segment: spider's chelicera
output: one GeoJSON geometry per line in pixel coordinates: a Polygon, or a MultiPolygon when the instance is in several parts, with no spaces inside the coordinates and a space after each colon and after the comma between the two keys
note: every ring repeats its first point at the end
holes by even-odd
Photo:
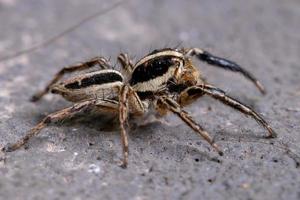
{"type": "Polygon", "coordinates": [[[190,60],[193,56],[214,66],[240,73],[255,84],[255,85],[262,93],[266,92],[258,80],[250,73],[235,63],[226,59],[214,56],[208,52],[198,48],[182,49],[181,50],[168,48],[154,51],[144,57],[134,65],[126,54],[120,54],[118,58],[124,73],[114,70],[106,59],[102,57],[97,57],[83,63],[66,67],[59,71],[51,82],[46,86],[44,90],[36,94],[32,97],[32,101],[37,101],[44,95],[49,92],[61,95],[66,99],[76,103],[72,106],[48,115],[38,124],[34,127],[22,138],[14,144],[9,144],[2,149],[5,151],[12,151],[17,149],[24,145],[30,138],[36,135],[45,127],[51,123],[72,117],[75,114],[83,111],[92,109],[104,113],[114,113],[118,114],[124,155],[123,159],[122,166],[126,167],[128,163],[128,140],[126,130],[126,122],[129,116],[140,116],[145,114],[151,110],[155,110],[161,117],[170,112],[175,114],[180,118],[191,128],[200,135],[222,156],[223,153],[212,138],[183,108],[183,107],[192,103],[204,95],[208,95],[237,110],[253,118],[264,127],[268,130],[267,137],[276,137],[275,133],[264,119],[252,109],[235,99],[226,95],[224,91],[209,84],[203,79],[200,72],[190,60]],[[98,65],[101,69],[96,71],[85,73],[63,81],[59,82],[64,74],[87,69],[98,65]]]}

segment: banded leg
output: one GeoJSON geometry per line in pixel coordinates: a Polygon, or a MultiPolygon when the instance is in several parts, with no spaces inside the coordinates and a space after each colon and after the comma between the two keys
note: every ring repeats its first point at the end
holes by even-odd
{"type": "Polygon", "coordinates": [[[141,101],[136,93],[130,86],[126,85],[124,85],[121,89],[119,95],[119,120],[121,133],[121,137],[123,148],[123,157],[124,155],[123,161],[121,167],[126,168],[128,164],[128,157],[129,153],[128,142],[128,138],[126,130],[126,125],[129,113],[133,114],[134,115],[141,115],[145,113],[147,108],[145,108],[145,106],[141,101]]]}
{"type": "Polygon", "coordinates": [[[222,90],[213,86],[209,85],[201,85],[197,86],[193,86],[189,88],[186,89],[181,95],[185,96],[190,95],[194,100],[196,99],[192,97],[195,96],[201,96],[201,94],[206,94],[214,98],[231,107],[253,118],[260,124],[268,130],[268,134],[267,137],[270,138],[274,138],[276,137],[276,133],[274,131],[266,121],[257,113],[254,110],[235,99],[229,96],[222,90]]]}
{"type": "Polygon", "coordinates": [[[123,161],[121,166],[124,168],[126,168],[128,164],[128,156],[129,152],[128,143],[128,137],[127,135],[125,126],[127,121],[128,115],[128,101],[129,93],[129,89],[126,85],[122,87],[120,91],[119,104],[119,121],[120,125],[121,137],[123,148],[123,161]]]}
{"type": "Polygon", "coordinates": [[[75,104],[72,106],[61,110],[54,113],[50,114],[43,119],[43,120],[30,130],[27,133],[27,134],[15,143],[6,145],[2,150],[2,151],[7,152],[15,151],[21,147],[29,141],[29,139],[39,134],[41,130],[47,126],[51,123],[56,121],[60,121],[64,119],[69,118],[78,113],[88,109],[97,103],[96,100],[89,100],[91,101],[87,101],[75,104]]]}
{"type": "Polygon", "coordinates": [[[38,92],[32,96],[30,100],[33,102],[35,102],[41,99],[44,95],[48,93],[52,85],[58,82],[65,74],[83,70],[93,67],[96,65],[98,65],[102,68],[101,69],[111,68],[106,59],[102,57],[95,57],[85,62],[65,67],[61,69],[47,85],[44,90],[38,92]]]}
{"type": "Polygon", "coordinates": [[[133,69],[133,64],[128,55],[126,54],[122,53],[118,56],[118,60],[127,74],[130,75],[133,69]]]}
{"type": "Polygon", "coordinates": [[[191,128],[198,133],[219,153],[220,157],[221,155],[222,157],[223,153],[219,148],[218,145],[214,142],[213,138],[210,136],[208,132],[203,129],[200,125],[196,123],[188,113],[182,109],[181,108],[179,104],[175,101],[169,98],[161,98],[158,100],[158,104],[162,104],[165,108],[169,110],[178,116],[191,128]]]}
{"type": "Polygon", "coordinates": [[[264,88],[262,84],[249,72],[241,67],[241,66],[234,62],[226,59],[215,56],[208,52],[199,48],[194,48],[185,50],[184,49],[186,57],[187,56],[196,56],[198,59],[214,66],[220,67],[224,69],[232,71],[241,73],[242,75],[254,83],[257,88],[259,89],[262,94],[265,94],[266,93],[264,88]]]}
{"type": "Polygon", "coordinates": [[[95,105],[95,109],[94,111],[98,113],[112,113],[112,114],[120,112],[119,111],[119,101],[110,99],[98,99],[95,105]]]}

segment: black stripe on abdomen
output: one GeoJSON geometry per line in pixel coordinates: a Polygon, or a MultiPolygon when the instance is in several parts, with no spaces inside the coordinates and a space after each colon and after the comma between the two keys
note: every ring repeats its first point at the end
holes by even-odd
{"type": "Polygon", "coordinates": [[[78,81],[78,80],[72,83],[65,85],[66,88],[71,89],[79,89],[88,87],[94,85],[99,85],[108,83],[112,83],[120,81],[121,83],[123,80],[123,79],[119,74],[112,72],[106,72],[108,73],[104,73],[96,74],[92,76],[84,78],[80,81],[78,81]]]}

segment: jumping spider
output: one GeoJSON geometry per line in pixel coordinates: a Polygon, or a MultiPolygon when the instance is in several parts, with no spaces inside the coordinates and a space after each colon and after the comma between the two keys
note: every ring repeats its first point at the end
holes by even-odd
{"type": "Polygon", "coordinates": [[[209,84],[202,78],[201,73],[190,60],[194,56],[200,60],[212,65],[236,72],[240,73],[255,84],[258,89],[265,94],[265,90],[258,80],[250,73],[235,63],[226,59],[214,56],[208,52],[198,48],[182,49],[175,49],[167,48],[156,50],[147,55],[134,64],[132,62],[126,54],[119,54],[118,60],[124,71],[124,75],[112,68],[108,61],[102,57],[96,57],[86,62],[71,66],[65,67],[57,73],[52,81],[48,84],[44,90],[36,94],[32,97],[32,101],[37,101],[44,95],[49,92],[59,94],[67,100],[75,103],[74,105],[48,115],[38,124],[34,127],[22,138],[14,144],[9,144],[2,149],[5,151],[13,151],[21,147],[32,137],[38,134],[41,130],[52,122],[58,121],[71,117],[75,114],[90,109],[104,113],[108,112],[118,114],[120,126],[123,149],[123,159],[122,166],[126,168],[128,161],[128,140],[126,130],[126,124],[129,114],[133,116],[141,116],[152,110],[156,111],[161,117],[170,112],[174,113],[186,123],[191,128],[200,135],[221,155],[223,154],[210,135],[198,124],[192,118],[182,107],[192,103],[202,96],[206,94],[243,113],[250,116],[268,130],[267,138],[276,137],[275,133],[265,120],[257,113],[247,106],[235,99],[226,95],[224,91],[209,84]],[[69,73],[90,68],[98,65],[101,69],[96,71],[87,73],[59,82],[63,75],[69,73]]]}

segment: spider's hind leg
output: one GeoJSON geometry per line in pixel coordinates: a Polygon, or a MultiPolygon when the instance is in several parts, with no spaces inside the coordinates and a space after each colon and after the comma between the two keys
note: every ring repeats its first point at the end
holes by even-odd
{"type": "Polygon", "coordinates": [[[245,77],[254,83],[257,88],[259,89],[262,94],[265,94],[266,93],[264,88],[262,84],[249,72],[241,67],[241,66],[234,62],[220,57],[215,56],[208,52],[199,48],[193,48],[189,49],[185,49],[183,50],[186,56],[195,56],[200,60],[206,62],[211,65],[215,66],[228,70],[240,73],[245,77]]]}
{"type": "Polygon", "coordinates": [[[104,69],[111,68],[107,60],[103,57],[96,57],[84,62],[80,63],[62,68],[46,86],[44,89],[36,93],[32,96],[30,100],[33,102],[35,102],[41,99],[44,95],[48,93],[52,85],[53,85],[59,81],[65,74],[71,73],[77,71],[85,70],[89,68],[91,68],[97,65],[99,65],[101,69],[104,69]]]}
{"type": "Polygon", "coordinates": [[[80,112],[81,112],[90,108],[97,103],[96,100],[89,100],[91,101],[86,101],[79,103],[75,104],[72,106],[61,110],[54,113],[50,114],[47,116],[39,123],[34,127],[27,132],[27,134],[20,139],[15,143],[6,145],[2,150],[2,151],[7,152],[14,151],[18,149],[24,145],[29,141],[29,139],[39,134],[41,130],[47,126],[51,123],[58,121],[65,120],[63,119],[69,118],[80,112]]]}
{"type": "Polygon", "coordinates": [[[133,69],[133,65],[132,61],[129,57],[128,54],[122,53],[118,56],[118,60],[126,74],[129,75],[132,73],[133,69]]]}
{"type": "Polygon", "coordinates": [[[178,100],[179,104],[180,103],[188,96],[190,96],[191,100],[191,101],[195,101],[196,99],[204,94],[206,94],[214,98],[231,107],[253,118],[260,124],[268,130],[268,134],[267,136],[268,138],[272,138],[276,137],[276,133],[274,131],[266,121],[257,113],[254,110],[235,99],[229,96],[222,90],[213,86],[209,85],[200,85],[196,86],[193,86],[188,88],[184,91],[181,94],[178,100]],[[185,98],[181,98],[181,96],[183,97],[185,98]]]}

